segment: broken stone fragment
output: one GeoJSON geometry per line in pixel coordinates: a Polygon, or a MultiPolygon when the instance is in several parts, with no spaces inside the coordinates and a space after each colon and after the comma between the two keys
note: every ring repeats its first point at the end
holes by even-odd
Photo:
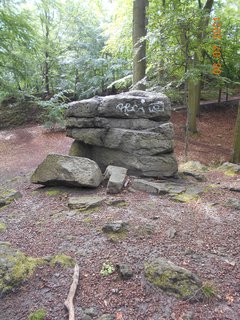
{"type": "Polygon", "coordinates": [[[96,196],[83,196],[79,197],[70,197],[68,203],[68,207],[71,209],[78,209],[85,210],[96,207],[102,204],[105,199],[104,197],[96,196]]]}
{"type": "Polygon", "coordinates": [[[117,265],[117,270],[118,270],[120,275],[123,280],[128,280],[133,277],[133,272],[131,266],[127,264],[119,264],[121,265],[117,265]]]}
{"type": "Polygon", "coordinates": [[[122,167],[112,166],[111,165],[107,167],[105,172],[104,175],[104,179],[109,179],[107,186],[107,193],[110,194],[115,194],[120,193],[124,185],[125,180],[127,175],[127,169],[122,167]]]}
{"type": "Polygon", "coordinates": [[[68,156],[57,154],[49,154],[45,160],[40,164],[33,174],[31,178],[31,183],[41,184],[51,186],[61,185],[73,187],[98,187],[102,180],[102,175],[101,171],[96,163],[92,160],[85,158],[76,157],[68,156]]]}
{"type": "Polygon", "coordinates": [[[122,221],[123,220],[118,220],[120,221],[115,221],[107,223],[102,227],[103,232],[108,233],[119,233],[126,230],[128,224],[127,223],[122,221]]]}
{"type": "Polygon", "coordinates": [[[204,295],[202,291],[202,283],[198,276],[190,271],[184,268],[178,266],[171,262],[160,258],[158,258],[153,260],[146,262],[144,267],[145,269],[145,276],[148,282],[152,284],[155,287],[160,289],[167,294],[175,296],[177,298],[187,300],[185,299],[189,299],[192,301],[198,301],[203,299],[204,295]]]}

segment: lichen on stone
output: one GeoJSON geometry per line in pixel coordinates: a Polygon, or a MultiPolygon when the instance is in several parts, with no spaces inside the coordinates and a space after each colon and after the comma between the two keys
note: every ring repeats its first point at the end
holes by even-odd
{"type": "Polygon", "coordinates": [[[6,229],[7,228],[5,224],[1,222],[0,223],[0,233],[4,232],[6,229]]]}
{"type": "Polygon", "coordinates": [[[45,190],[45,194],[49,196],[55,196],[59,195],[63,193],[64,192],[58,189],[51,189],[46,191],[45,190]]]}

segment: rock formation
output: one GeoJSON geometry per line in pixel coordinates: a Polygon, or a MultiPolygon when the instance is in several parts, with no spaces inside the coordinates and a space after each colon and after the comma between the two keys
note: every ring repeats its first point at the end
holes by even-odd
{"type": "Polygon", "coordinates": [[[170,102],[168,98],[163,94],[140,91],[134,91],[126,93],[122,93],[114,96],[100,97],[70,103],[66,115],[67,136],[72,137],[75,141],[72,146],[70,152],[70,156],[77,156],[89,158],[97,162],[103,172],[108,165],[122,166],[128,169],[128,173],[141,176],[158,177],[166,177],[173,176],[177,171],[177,163],[173,151],[173,125],[169,122],[171,110],[170,102]]]}

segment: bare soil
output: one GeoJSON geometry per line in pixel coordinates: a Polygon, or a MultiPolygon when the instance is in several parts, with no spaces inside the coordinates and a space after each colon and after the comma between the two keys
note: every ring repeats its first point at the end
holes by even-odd
{"type": "MultiPolygon", "coordinates": [[[[110,198],[104,187],[93,190],[70,189],[60,188],[61,193],[51,195],[50,188],[43,188],[30,184],[29,175],[50,151],[67,154],[72,140],[60,133],[44,133],[41,126],[29,126],[0,132],[0,181],[4,187],[13,187],[22,193],[23,197],[0,210],[0,221],[7,225],[7,230],[0,234],[0,241],[7,241],[31,256],[38,257],[60,253],[64,253],[75,258],[80,267],[80,281],[75,300],[76,319],[80,319],[80,308],[97,307],[99,317],[103,313],[114,313],[117,320],[206,320],[236,320],[240,318],[240,274],[239,270],[240,256],[239,252],[240,236],[240,212],[224,206],[225,201],[230,198],[240,199],[240,193],[229,191],[229,186],[240,187],[240,176],[229,177],[216,170],[214,165],[230,159],[231,155],[233,127],[237,111],[230,109],[220,111],[204,112],[198,122],[200,133],[190,137],[189,159],[198,160],[211,166],[211,171],[204,173],[208,180],[199,184],[208,187],[208,192],[204,193],[199,200],[186,203],[177,203],[167,196],[158,197],[145,193],[126,190],[120,195],[113,197],[126,199],[127,207],[113,207],[105,204],[92,213],[86,214],[82,213],[72,214],[66,205],[69,195],[99,194],[110,198]],[[153,289],[145,281],[143,271],[145,261],[153,257],[163,257],[198,274],[204,283],[208,285],[216,295],[202,302],[181,301],[153,289]],[[129,230],[126,237],[116,242],[110,241],[101,229],[105,223],[114,220],[122,220],[129,223],[129,230]],[[120,279],[117,271],[108,276],[101,276],[100,271],[103,263],[108,261],[114,264],[129,264],[135,273],[132,279],[125,281],[120,279]],[[170,238],[167,231],[172,227],[177,231],[175,237],[170,238]]],[[[9,294],[0,301],[0,320],[25,320],[32,311],[44,308],[47,312],[46,320],[60,320],[69,319],[63,304],[66,298],[72,279],[73,270],[59,267],[52,268],[44,266],[38,269],[32,277],[15,292],[9,294]]],[[[175,151],[180,162],[184,160],[184,139],[185,111],[174,112],[172,119],[175,126],[175,151]]]]}

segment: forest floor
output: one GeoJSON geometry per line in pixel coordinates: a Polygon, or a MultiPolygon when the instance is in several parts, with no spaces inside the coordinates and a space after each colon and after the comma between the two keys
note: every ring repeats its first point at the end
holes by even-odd
{"type": "MultiPolygon", "coordinates": [[[[188,160],[198,160],[210,167],[204,174],[208,181],[198,183],[209,189],[198,200],[185,203],[174,202],[167,194],[160,197],[141,192],[134,192],[127,189],[113,198],[124,199],[128,204],[124,207],[112,207],[105,204],[90,214],[71,214],[67,205],[68,195],[87,195],[96,194],[111,198],[104,187],[93,190],[58,188],[59,192],[52,188],[41,188],[30,183],[29,177],[38,164],[51,152],[67,154],[73,139],[65,137],[63,132],[48,133],[40,126],[27,126],[9,130],[0,131],[0,182],[3,188],[15,188],[24,196],[0,210],[0,221],[7,225],[7,231],[0,233],[0,241],[7,241],[30,256],[39,257],[61,253],[74,257],[80,266],[80,280],[75,299],[76,319],[80,320],[82,309],[94,307],[97,315],[93,320],[103,314],[114,314],[116,320],[234,320],[240,319],[240,252],[240,211],[224,206],[229,197],[240,200],[240,193],[229,191],[230,185],[240,189],[240,175],[228,176],[216,169],[220,163],[230,160],[233,138],[233,130],[236,117],[236,109],[226,108],[219,111],[203,112],[198,121],[199,134],[190,135],[188,160]],[[165,258],[198,274],[204,283],[207,283],[216,295],[202,302],[181,301],[150,288],[146,283],[143,275],[144,261],[157,256],[165,258]],[[111,241],[101,230],[102,226],[110,220],[122,220],[128,222],[130,227],[126,237],[116,242],[111,241]],[[103,264],[109,261],[113,264],[129,264],[135,273],[130,280],[121,280],[117,272],[107,276],[99,274],[103,264]],[[177,233],[169,238],[168,231],[172,227],[177,233]]],[[[29,314],[38,309],[45,309],[47,314],[46,320],[63,320],[68,318],[64,304],[72,279],[73,269],[64,269],[59,266],[53,267],[46,266],[38,268],[32,277],[15,292],[9,294],[0,300],[0,320],[27,320],[29,314]]],[[[175,128],[175,151],[179,162],[184,162],[185,110],[173,112],[172,118],[175,128]]]]}

